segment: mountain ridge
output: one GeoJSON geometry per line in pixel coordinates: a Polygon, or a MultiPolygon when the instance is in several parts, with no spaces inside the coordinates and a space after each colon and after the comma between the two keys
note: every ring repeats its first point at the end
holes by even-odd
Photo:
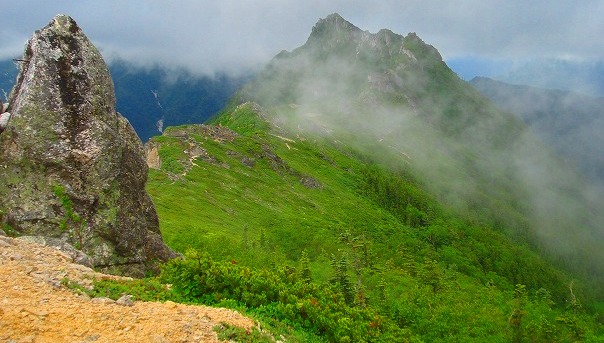
{"type": "Polygon", "coordinates": [[[495,78],[504,82],[515,84],[523,84],[550,89],[558,89],[580,93],[591,96],[599,97],[604,96],[604,62],[579,61],[575,60],[544,58],[530,61],[513,68],[505,73],[497,75],[495,78]]]}
{"type": "Polygon", "coordinates": [[[568,298],[569,291],[585,299],[598,298],[598,282],[586,282],[587,270],[598,274],[598,248],[581,210],[584,198],[573,198],[575,176],[545,150],[519,119],[498,109],[465,82],[456,77],[431,47],[412,34],[405,37],[383,30],[378,34],[361,33],[334,16],[319,29],[331,28],[333,32],[316,32],[309,44],[278,54],[260,74],[240,91],[211,124],[237,132],[227,140],[206,134],[213,129],[189,126],[168,128],[164,134],[151,140],[161,166],[151,171],[149,189],[158,207],[166,241],[179,251],[198,249],[172,270],[193,272],[197,264],[220,265],[225,279],[249,271],[252,280],[272,277],[275,288],[254,281],[217,286],[199,271],[186,280],[174,278],[174,287],[186,293],[189,282],[195,282],[198,295],[189,298],[208,303],[219,302],[203,294],[228,294],[255,313],[281,317],[299,324],[308,339],[319,336],[331,341],[445,341],[452,338],[463,341],[547,340],[545,332],[537,328],[541,319],[552,329],[554,340],[580,339],[554,318],[568,318],[566,312],[578,303],[568,298]],[[262,300],[239,290],[265,288],[262,300]],[[548,198],[569,200],[564,205],[535,202],[548,198]],[[572,283],[568,268],[582,275],[581,282],[572,283]],[[329,299],[319,290],[340,294],[329,299]],[[313,188],[302,180],[315,179],[313,188]],[[277,289],[289,294],[279,298],[277,289]],[[292,303],[275,304],[288,298],[292,303]]]}
{"type": "MultiPolygon", "coordinates": [[[[441,200],[493,222],[514,239],[534,246],[559,260],[576,260],[571,255],[578,254],[604,276],[604,271],[592,254],[598,255],[601,233],[598,206],[588,184],[575,169],[570,168],[538,139],[519,118],[498,108],[449,69],[435,49],[413,34],[404,37],[396,34],[393,41],[378,40],[376,35],[365,33],[334,45],[332,37],[295,49],[291,54],[279,56],[239,93],[240,101],[255,101],[266,108],[277,125],[302,133],[343,139],[354,148],[365,151],[387,165],[409,164],[441,200]],[[401,160],[400,155],[411,157],[401,160]],[[581,230],[573,232],[577,225],[581,230]]],[[[587,277],[593,274],[580,265],[574,265],[587,277]]]]}

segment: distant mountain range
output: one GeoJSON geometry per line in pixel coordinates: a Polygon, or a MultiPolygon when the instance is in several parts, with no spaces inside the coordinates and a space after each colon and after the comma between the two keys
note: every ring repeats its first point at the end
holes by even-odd
{"type": "Polygon", "coordinates": [[[14,85],[15,81],[18,71],[16,65],[19,62],[14,62],[11,60],[4,60],[0,62],[0,101],[7,101],[8,95],[10,91],[14,85]]]}
{"type": "Polygon", "coordinates": [[[527,85],[550,89],[558,89],[576,92],[593,96],[604,96],[604,62],[588,62],[567,60],[551,59],[540,59],[512,68],[507,72],[493,78],[507,83],[527,85]]]}
{"type": "MultiPolygon", "coordinates": [[[[214,77],[192,75],[186,72],[173,71],[156,66],[148,69],[139,68],[125,61],[118,60],[112,62],[109,67],[114,82],[117,102],[117,110],[128,119],[143,142],[147,140],[152,136],[160,134],[164,127],[170,126],[203,122],[224,107],[229,98],[244,82],[248,80],[249,76],[232,77],[225,74],[219,74],[214,77]]],[[[0,61],[0,97],[4,102],[14,83],[18,71],[16,66],[17,62],[10,60],[0,61]]]]}
{"type": "Polygon", "coordinates": [[[548,145],[552,147],[570,161],[578,165],[583,173],[604,188],[604,97],[593,97],[572,92],[509,84],[484,77],[477,77],[470,81],[473,86],[492,101],[503,109],[517,115],[548,145]]]}

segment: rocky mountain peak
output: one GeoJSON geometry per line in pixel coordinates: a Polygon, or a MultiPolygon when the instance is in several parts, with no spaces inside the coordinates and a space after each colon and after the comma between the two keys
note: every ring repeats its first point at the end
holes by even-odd
{"type": "Polygon", "coordinates": [[[347,41],[359,35],[363,31],[344,19],[338,13],[334,13],[318,21],[313,28],[306,44],[308,45],[323,44],[333,45],[335,43],[339,43],[347,41]]]}
{"type": "Polygon", "coordinates": [[[353,108],[352,104],[366,104],[369,108],[378,103],[384,94],[395,97],[403,93],[405,100],[413,110],[417,104],[417,90],[424,90],[417,84],[428,82],[434,73],[449,73],[450,71],[435,48],[425,43],[414,32],[404,36],[387,29],[383,29],[376,33],[362,30],[347,21],[337,14],[332,14],[324,19],[320,19],[314,27],[306,43],[290,52],[281,52],[274,58],[258,80],[263,82],[255,82],[245,87],[244,92],[249,100],[265,104],[280,101],[296,105],[302,99],[309,102],[325,104],[335,112],[347,113],[353,108]]]}
{"type": "Polygon", "coordinates": [[[405,45],[416,50],[419,55],[426,59],[430,59],[434,62],[439,63],[443,62],[442,57],[438,51],[435,47],[424,42],[415,32],[411,32],[406,36],[404,37],[404,41],[405,45]]]}
{"type": "MultiPolygon", "coordinates": [[[[356,60],[361,59],[371,60],[374,65],[377,60],[382,60],[379,64],[391,64],[392,60],[403,61],[407,60],[419,66],[439,64],[443,62],[440,53],[432,46],[427,44],[414,32],[410,33],[405,37],[387,29],[383,29],[376,33],[364,31],[347,21],[338,14],[334,13],[316,23],[307,41],[302,47],[295,49],[293,53],[309,52],[320,58],[333,55],[339,58],[344,57],[351,58],[356,60]]],[[[287,57],[287,54],[281,54],[276,59],[287,57]]]]}
{"type": "Polygon", "coordinates": [[[158,219],[152,202],[145,190],[147,167],[141,141],[125,118],[115,111],[115,99],[113,83],[103,58],[73,19],[65,15],[58,15],[45,27],[35,33],[26,46],[16,83],[9,97],[9,110],[11,117],[4,132],[0,133],[0,165],[3,169],[0,179],[0,208],[3,226],[22,234],[57,238],[69,243],[89,256],[94,266],[134,275],[142,274],[156,263],[174,256],[173,252],[163,243],[159,231],[158,219]]]}
{"type": "Polygon", "coordinates": [[[325,18],[318,21],[313,28],[312,32],[328,30],[343,31],[347,31],[351,32],[358,31],[362,30],[346,20],[341,16],[337,12],[329,15],[325,18]]]}

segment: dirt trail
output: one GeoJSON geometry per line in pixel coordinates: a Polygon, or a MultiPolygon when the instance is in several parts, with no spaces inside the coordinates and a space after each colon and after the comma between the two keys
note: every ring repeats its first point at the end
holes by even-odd
{"type": "Polygon", "coordinates": [[[246,328],[250,328],[255,325],[253,321],[234,311],[210,307],[185,305],[168,302],[164,303],[152,302],[135,302],[130,306],[120,305],[109,299],[103,298],[92,298],[76,294],[61,286],[61,280],[65,278],[83,285],[90,285],[92,279],[115,278],[118,277],[97,273],[87,267],[72,263],[72,259],[67,255],[52,248],[11,238],[0,236],[0,342],[205,342],[218,342],[212,327],[222,322],[246,328]]]}

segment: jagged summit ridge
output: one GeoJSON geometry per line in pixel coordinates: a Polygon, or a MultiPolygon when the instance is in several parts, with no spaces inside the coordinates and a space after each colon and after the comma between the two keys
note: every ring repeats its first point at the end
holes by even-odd
{"type": "Polygon", "coordinates": [[[113,83],[103,58],[73,19],[65,15],[57,15],[46,27],[35,32],[26,46],[20,67],[20,73],[9,98],[9,110],[12,116],[5,130],[0,136],[0,164],[4,171],[0,176],[0,209],[2,213],[2,222],[22,234],[59,238],[70,243],[91,257],[93,265],[101,268],[118,269],[125,273],[141,275],[157,261],[165,260],[174,255],[161,239],[158,221],[154,206],[145,190],[147,171],[142,144],[127,120],[115,111],[115,99],[113,83]]]}
{"type": "Polygon", "coordinates": [[[334,13],[329,15],[325,18],[318,21],[313,28],[311,33],[311,37],[314,35],[319,35],[323,32],[334,31],[358,32],[362,32],[362,30],[346,20],[337,13],[334,13]]]}
{"type": "MultiPolygon", "coordinates": [[[[442,57],[434,47],[425,43],[414,31],[405,36],[395,33],[388,29],[382,29],[376,33],[362,30],[346,20],[337,13],[333,13],[325,18],[317,21],[306,43],[292,52],[295,54],[310,50],[313,54],[325,56],[334,54],[340,56],[346,55],[355,57],[359,59],[367,58],[372,59],[387,59],[399,56],[407,57],[415,62],[421,59],[428,63],[443,63],[442,57]]],[[[281,52],[275,59],[279,59],[288,56],[288,52],[281,52]]]]}
{"type": "Polygon", "coordinates": [[[360,29],[344,19],[339,14],[335,13],[321,19],[315,24],[307,41],[304,46],[309,46],[317,48],[323,48],[336,47],[351,41],[355,40],[364,32],[360,29]]]}
{"type": "Polygon", "coordinates": [[[337,14],[333,14],[318,21],[305,44],[295,49],[291,52],[283,51],[279,53],[257,79],[262,81],[249,83],[242,91],[247,100],[270,104],[284,101],[291,104],[304,103],[322,103],[336,112],[350,113],[351,108],[357,105],[372,107],[381,97],[376,91],[404,98],[414,112],[418,97],[414,92],[422,89],[418,84],[424,82],[430,73],[446,73],[450,72],[438,51],[432,46],[425,43],[414,32],[404,36],[387,29],[383,29],[376,33],[362,30],[347,21],[337,14]]]}

